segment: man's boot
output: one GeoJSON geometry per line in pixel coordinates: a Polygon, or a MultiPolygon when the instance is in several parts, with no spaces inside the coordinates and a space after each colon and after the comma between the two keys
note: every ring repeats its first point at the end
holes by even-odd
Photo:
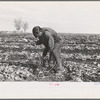
{"type": "Polygon", "coordinates": [[[59,67],[57,71],[57,74],[62,74],[66,71],[65,70],[63,66],[61,67],[59,67]]]}

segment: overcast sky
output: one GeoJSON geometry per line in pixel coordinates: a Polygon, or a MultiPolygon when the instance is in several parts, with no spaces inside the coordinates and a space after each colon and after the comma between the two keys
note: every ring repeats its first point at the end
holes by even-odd
{"type": "Polygon", "coordinates": [[[59,32],[63,32],[84,33],[100,33],[100,1],[70,1],[57,2],[59,1],[53,2],[47,2],[41,1],[43,2],[37,1],[39,2],[34,1],[26,2],[25,1],[21,2],[16,1],[12,2],[8,1],[10,2],[4,1],[6,2],[0,2],[0,30],[6,30],[11,31],[15,30],[13,23],[14,18],[22,18],[23,21],[27,21],[29,23],[29,27],[28,31],[31,32],[31,31],[34,26],[49,27],[53,28],[55,31],[59,32]]]}

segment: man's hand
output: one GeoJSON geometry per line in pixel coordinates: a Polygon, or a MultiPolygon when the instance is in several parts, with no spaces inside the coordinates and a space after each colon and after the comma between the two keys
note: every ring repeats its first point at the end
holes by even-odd
{"type": "Polygon", "coordinates": [[[36,42],[32,42],[32,44],[31,42],[32,46],[36,46],[36,42]]]}
{"type": "Polygon", "coordinates": [[[45,60],[49,59],[49,56],[45,56],[44,58],[42,55],[42,59],[45,60]]]}

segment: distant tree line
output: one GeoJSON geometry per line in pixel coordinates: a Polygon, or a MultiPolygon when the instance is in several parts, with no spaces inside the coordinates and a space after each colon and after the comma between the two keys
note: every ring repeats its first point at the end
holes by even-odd
{"type": "Polygon", "coordinates": [[[28,28],[29,24],[26,22],[22,21],[22,19],[20,18],[15,18],[14,21],[14,26],[18,32],[19,31],[20,31],[22,28],[25,33],[28,28]]]}

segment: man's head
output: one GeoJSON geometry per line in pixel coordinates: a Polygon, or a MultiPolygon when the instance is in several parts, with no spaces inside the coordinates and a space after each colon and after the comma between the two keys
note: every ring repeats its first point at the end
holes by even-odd
{"type": "Polygon", "coordinates": [[[42,30],[39,26],[35,26],[32,30],[32,32],[35,37],[36,38],[40,37],[42,34],[42,30]]]}

